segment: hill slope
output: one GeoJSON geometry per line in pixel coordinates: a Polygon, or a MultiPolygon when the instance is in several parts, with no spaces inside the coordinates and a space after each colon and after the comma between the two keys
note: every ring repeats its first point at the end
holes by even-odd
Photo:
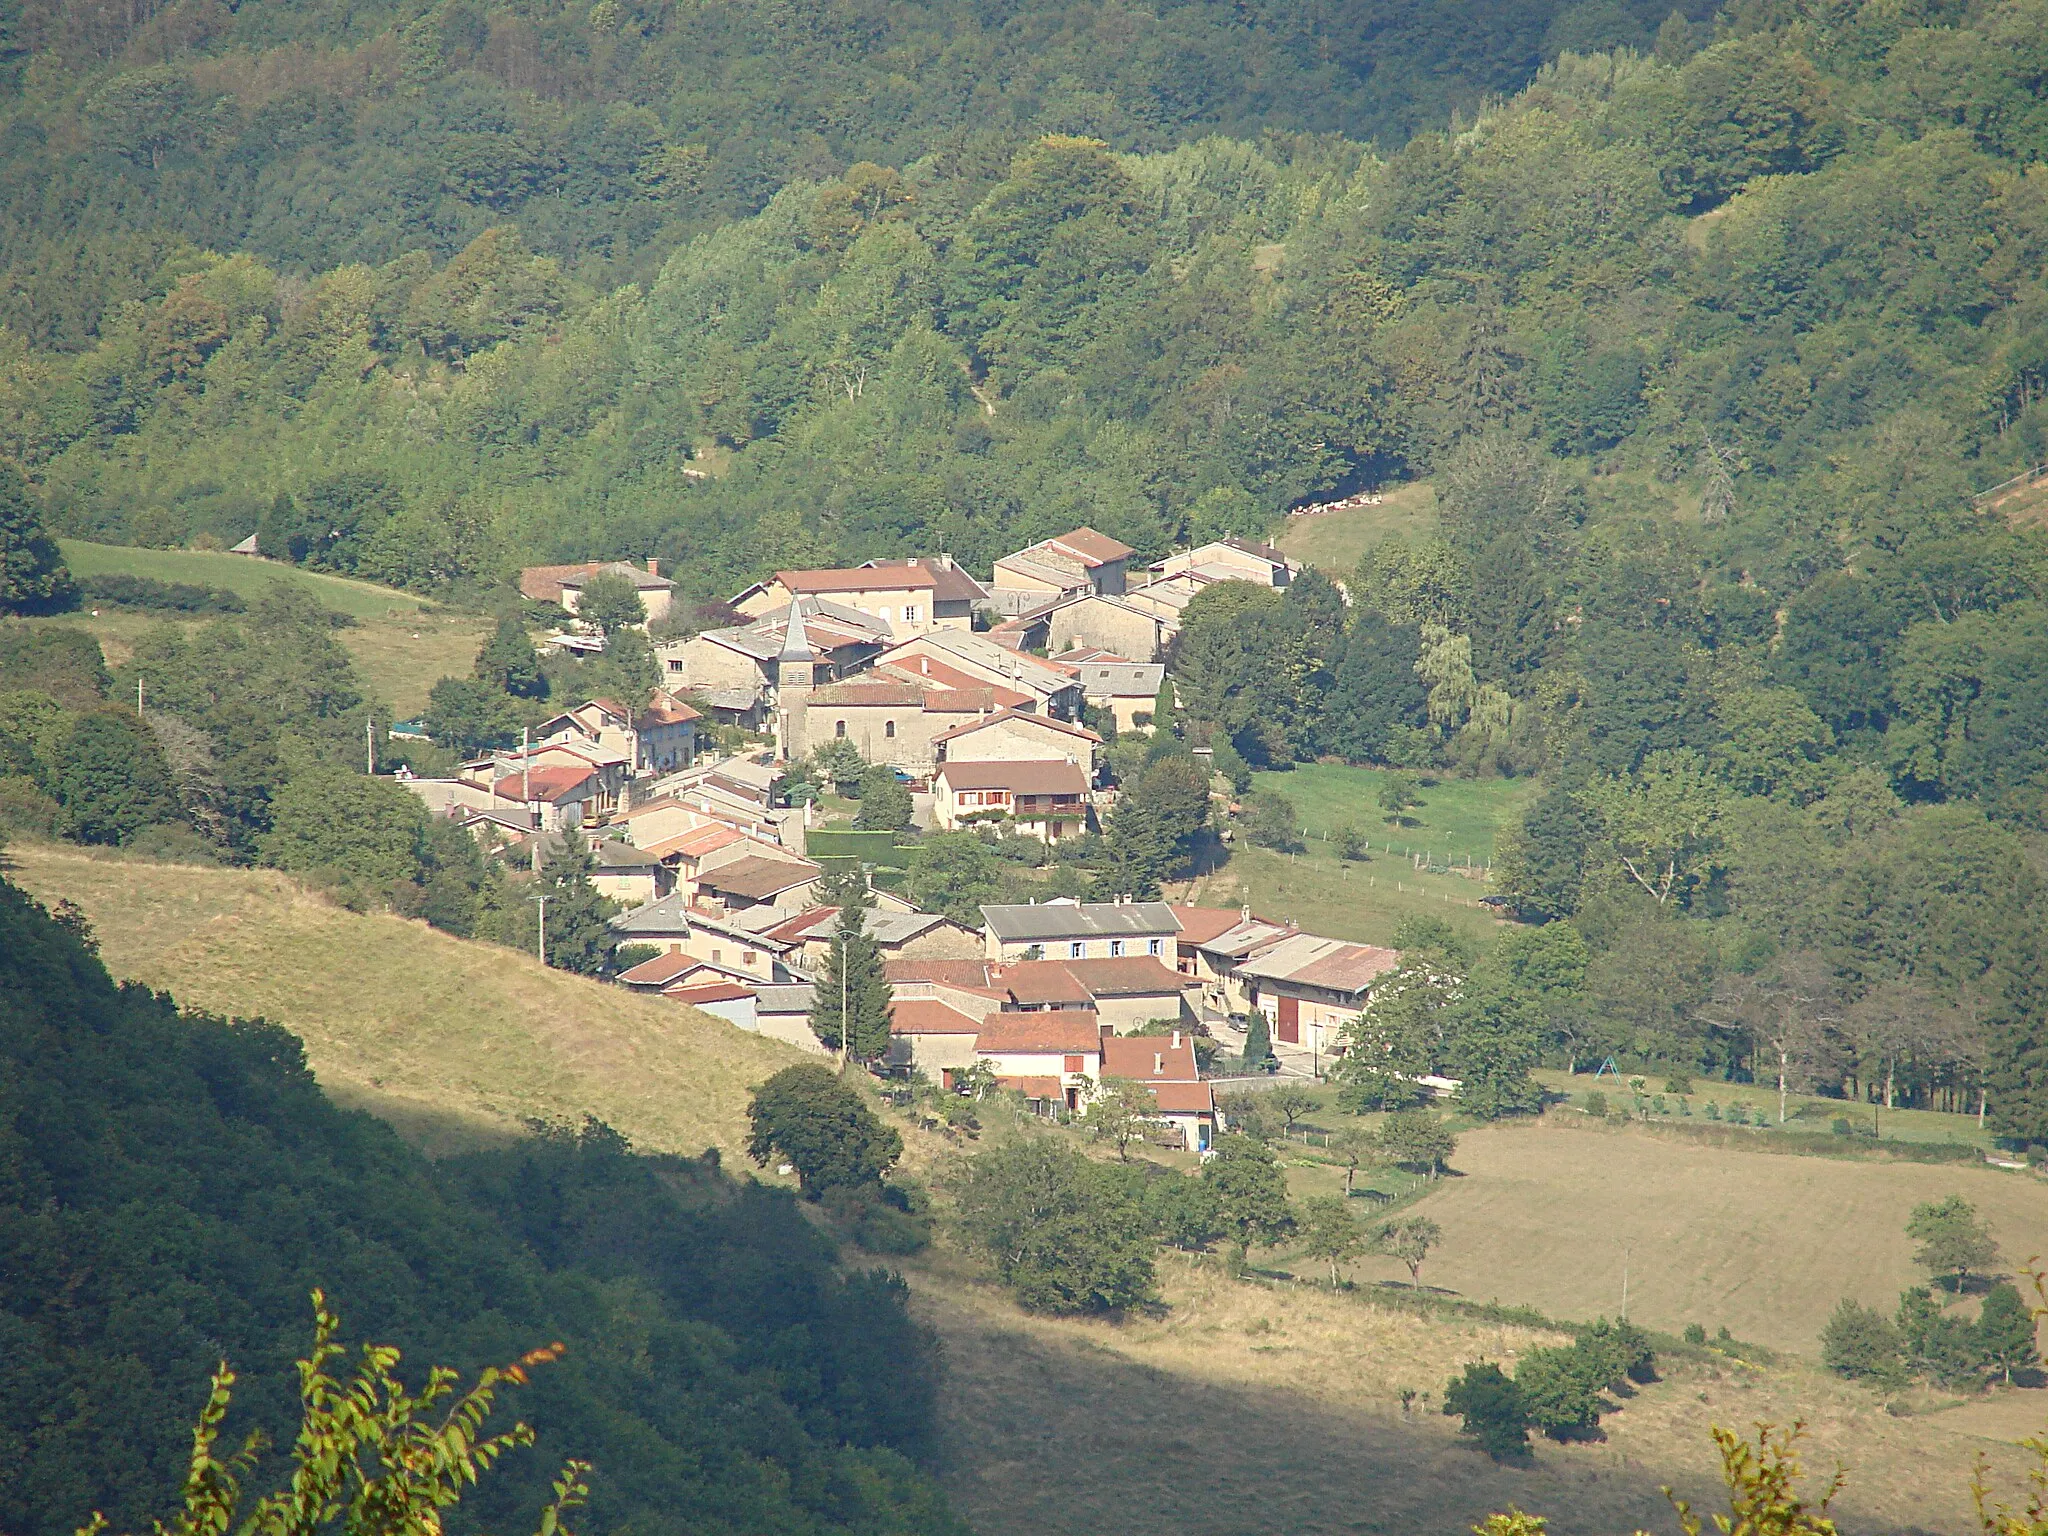
{"type": "Polygon", "coordinates": [[[648,1000],[559,971],[497,946],[463,941],[401,917],[348,913],[274,872],[110,860],[55,846],[23,844],[8,849],[9,877],[46,902],[68,897],[87,912],[111,973],[173,991],[183,1004],[233,1016],[263,1016],[299,1035],[322,1086],[338,1100],[373,1110],[431,1149],[503,1139],[526,1117],[597,1115],[649,1150],[688,1152],[739,1146],[750,1088],[798,1054],[689,1008],[648,1000]]]}

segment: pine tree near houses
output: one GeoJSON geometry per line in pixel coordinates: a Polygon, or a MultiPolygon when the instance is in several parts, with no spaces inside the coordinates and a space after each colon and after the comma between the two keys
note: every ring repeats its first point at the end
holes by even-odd
{"type": "Polygon", "coordinates": [[[812,1030],[821,1043],[839,1052],[842,1061],[872,1062],[889,1050],[892,1014],[890,990],[877,941],[865,931],[865,915],[875,902],[862,871],[856,867],[827,877],[821,893],[828,904],[839,906],[839,920],[815,985],[810,1020],[812,1030]]]}

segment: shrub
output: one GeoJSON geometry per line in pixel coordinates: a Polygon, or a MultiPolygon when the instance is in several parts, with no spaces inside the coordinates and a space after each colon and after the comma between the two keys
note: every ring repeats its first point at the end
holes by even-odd
{"type": "Polygon", "coordinates": [[[1838,1116],[1831,1121],[1831,1133],[1837,1136],[1847,1137],[1852,1135],[1852,1127],[1850,1122],[1847,1118],[1838,1116]]]}
{"type": "Polygon", "coordinates": [[[1576,1345],[1533,1349],[1520,1360],[1513,1383],[1528,1423],[1559,1440],[1581,1436],[1597,1428],[1605,1403],[1603,1393],[1608,1383],[1602,1378],[1602,1361],[1576,1345]]]}
{"type": "Polygon", "coordinates": [[[1644,1385],[1656,1379],[1655,1353],[1647,1333],[1624,1319],[1611,1322],[1603,1318],[1580,1329],[1575,1343],[1600,1365],[1603,1385],[1617,1387],[1625,1380],[1644,1385]]]}
{"type": "Polygon", "coordinates": [[[1031,1136],[972,1158],[958,1188],[958,1221],[967,1246],[989,1258],[999,1278],[1027,1310],[1059,1314],[1121,1311],[1153,1299],[1156,1247],[1141,1207],[1112,1177],[1071,1147],[1048,1136],[1031,1136]]]}
{"type": "Polygon", "coordinates": [[[1689,1075],[1681,1073],[1675,1074],[1668,1078],[1665,1087],[1665,1092],[1674,1095],[1689,1095],[1693,1090],[1693,1084],[1689,1075]]]}
{"type": "Polygon", "coordinates": [[[1824,1326],[1820,1338],[1824,1367],[1850,1379],[1888,1379],[1899,1375],[1901,1360],[1901,1341],[1893,1323],[1880,1312],[1843,1297],[1824,1326]]]}
{"type": "Polygon", "coordinates": [[[1597,1119],[1605,1119],[1610,1111],[1605,1093],[1597,1090],[1589,1092],[1585,1097],[1584,1104],[1585,1112],[1591,1117],[1597,1119]]]}
{"type": "Polygon", "coordinates": [[[1685,1324],[1683,1332],[1683,1339],[1688,1345],[1699,1346],[1704,1346],[1708,1338],[1704,1326],[1696,1322],[1685,1324]]]}
{"type": "Polygon", "coordinates": [[[239,594],[226,590],[124,574],[106,574],[88,578],[82,585],[87,599],[113,605],[160,611],[196,613],[240,613],[246,611],[246,602],[239,594]]]}
{"type": "Polygon", "coordinates": [[[1462,1375],[1448,1383],[1443,1396],[1443,1414],[1462,1418],[1461,1432],[1470,1436],[1496,1461],[1518,1459],[1527,1456],[1529,1419],[1519,1388],[1492,1362],[1469,1364],[1462,1375]]]}

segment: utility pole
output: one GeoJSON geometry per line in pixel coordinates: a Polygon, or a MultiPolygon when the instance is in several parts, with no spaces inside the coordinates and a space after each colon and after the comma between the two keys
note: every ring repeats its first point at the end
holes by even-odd
{"type": "Polygon", "coordinates": [[[136,710],[139,719],[144,717],[144,679],[138,675],[136,693],[137,697],[136,710]]]}
{"type": "Polygon", "coordinates": [[[543,965],[547,965],[545,941],[545,908],[548,896],[543,893],[536,896],[539,910],[537,949],[537,957],[543,965]]]}
{"type": "Polygon", "coordinates": [[[365,725],[366,774],[374,777],[376,772],[376,757],[374,741],[374,715],[366,712],[365,725]]]}

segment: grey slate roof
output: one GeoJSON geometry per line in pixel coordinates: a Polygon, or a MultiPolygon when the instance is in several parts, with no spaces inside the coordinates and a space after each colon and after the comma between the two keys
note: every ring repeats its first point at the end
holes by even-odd
{"type": "Polygon", "coordinates": [[[647,905],[615,917],[611,921],[612,928],[622,934],[687,934],[690,930],[687,895],[680,890],[647,905]]]}
{"type": "Polygon", "coordinates": [[[1180,925],[1167,902],[1073,903],[1058,900],[1028,905],[985,905],[980,908],[986,927],[1004,942],[1037,942],[1098,937],[1161,936],[1178,934],[1180,925]]]}
{"type": "Polygon", "coordinates": [[[813,1001],[813,985],[762,985],[755,988],[758,1014],[793,1015],[808,1015],[813,1001]]]}

